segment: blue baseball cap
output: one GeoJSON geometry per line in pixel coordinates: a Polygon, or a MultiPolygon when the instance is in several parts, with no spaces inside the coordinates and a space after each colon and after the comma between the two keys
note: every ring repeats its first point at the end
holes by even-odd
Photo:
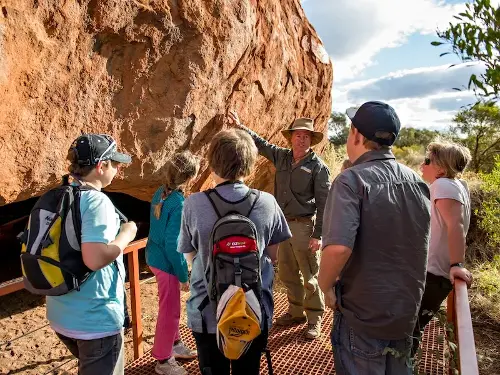
{"type": "Polygon", "coordinates": [[[75,150],[78,160],[78,164],[82,166],[88,166],[95,165],[101,161],[112,160],[121,163],[131,163],[131,156],[121,153],[117,151],[117,145],[115,141],[111,136],[103,134],[84,134],[76,139],[70,147],[75,150]]]}
{"type": "Polygon", "coordinates": [[[399,133],[401,126],[400,121],[394,109],[388,104],[378,101],[369,101],[357,108],[352,107],[346,110],[346,114],[350,119],[354,127],[366,138],[382,145],[391,146],[395,141],[399,133]],[[394,136],[390,139],[378,137],[382,132],[386,133],[390,133],[394,136]]]}

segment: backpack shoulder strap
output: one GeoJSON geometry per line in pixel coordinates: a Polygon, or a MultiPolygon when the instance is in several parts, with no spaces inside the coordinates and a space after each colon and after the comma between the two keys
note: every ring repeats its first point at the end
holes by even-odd
{"type": "MultiPolygon", "coordinates": [[[[97,191],[99,191],[98,190],[91,186],[87,185],[75,185],[74,188],[74,192],[89,191],[93,191],[91,190],[97,191]]],[[[121,222],[128,222],[128,220],[126,216],[113,204],[115,211],[117,214],[121,222]]]]}
{"type": "Polygon", "coordinates": [[[260,196],[260,191],[253,189],[249,189],[249,190],[242,199],[233,202],[227,200],[220,195],[216,189],[211,189],[204,192],[214,209],[219,219],[226,215],[230,213],[237,213],[248,218],[252,211],[260,196]]]}

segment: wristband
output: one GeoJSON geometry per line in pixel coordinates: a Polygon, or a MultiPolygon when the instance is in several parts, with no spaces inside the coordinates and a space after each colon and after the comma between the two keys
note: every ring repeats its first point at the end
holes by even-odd
{"type": "Polygon", "coordinates": [[[450,270],[453,266],[454,267],[464,268],[464,267],[463,263],[459,262],[457,263],[455,263],[450,265],[450,270]]]}

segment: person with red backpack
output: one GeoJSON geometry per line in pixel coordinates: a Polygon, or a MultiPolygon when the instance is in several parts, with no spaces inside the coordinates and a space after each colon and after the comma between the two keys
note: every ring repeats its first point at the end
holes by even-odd
{"type": "Polygon", "coordinates": [[[290,238],[291,234],[283,213],[272,195],[247,187],[242,180],[250,174],[257,158],[257,149],[250,135],[241,130],[232,129],[220,132],[213,139],[208,151],[208,161],[216,187],[207,191],[192,194],[185,200],[177,251],[184,253],[192,268],[190,283],[190,297],[187,303],[188,326],[192,331],[196,342],[200,370],[203,375],[255,375],[259,374],[261,353],[265,350],[273,315],[272,289],[274,274],[272,263],[276,258],[278,244],[290,238]]]}

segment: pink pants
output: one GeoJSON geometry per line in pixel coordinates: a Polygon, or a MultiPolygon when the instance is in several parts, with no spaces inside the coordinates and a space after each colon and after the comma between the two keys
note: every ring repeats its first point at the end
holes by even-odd
{"type": "Polygon", "coordinates": [[[179,330],[179,324],[181,307],[180,292],[180,283],[177,277],[153,267],[149,267],[155,275],[158,287],[159,301],[159,308],[153,347],[151,356],[157,360],[164,360],[172,357],[173,346],[174,342],[180,339],[179,330]]]}

